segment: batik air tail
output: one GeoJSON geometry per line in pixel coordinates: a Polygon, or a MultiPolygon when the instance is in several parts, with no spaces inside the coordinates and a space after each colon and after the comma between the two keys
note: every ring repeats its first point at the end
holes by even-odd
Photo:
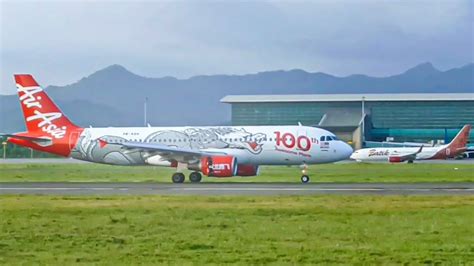
{"type": "Polygon", "coordinates": [[[444,159],[453,158],[466,151],[468,140],[470,135],[471,125],[466,124],[462,128],[451,142],[445,145],[434,147],[416,147],[378,148],[368,148],[355,151],[350,158],[359,161],[388,161],[393,163],[404,162],[412,162],[415,160],[425,160],[444,159]]]}
{"type": "Polygon", "coordinates": [[[8,137],[8,142],[46,152],[62,156],[69,156],[74,146],[76,145],[78,137],[83,129],[73,124],[61,111],[38,84],[31,75],[24,74],[14,75],[19,98],[25,121],[27,131],[15,134],[1,134],[8,137]]]}

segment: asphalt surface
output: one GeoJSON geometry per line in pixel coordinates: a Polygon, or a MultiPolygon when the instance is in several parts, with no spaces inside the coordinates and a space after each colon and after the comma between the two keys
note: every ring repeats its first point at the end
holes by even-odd
{"type": "Polygon", "coordinates": [[[316,183],[310,184],[274,183],[206,183],[194,184],[186,183],[182,184],[162,183],[49,183],[45,182],[37,183],[29,183],[0,183],[0,194],[30,194],[53,195],[307,195],[330,194],[353,195],[474,195],[474,183],[357,183],[316,183]]]}

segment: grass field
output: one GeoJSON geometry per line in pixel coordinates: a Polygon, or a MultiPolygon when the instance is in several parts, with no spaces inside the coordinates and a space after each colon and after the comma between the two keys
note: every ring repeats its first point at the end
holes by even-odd
{"type": "Polygon", "coordinates": [[[403,263],[418,264],[468,264],[474,262],[474,196],[386,196],[382,197],[364,196],[214,197],[168,196],[122,197],[61,197],[39,196],[1,196],[0,201],[0,264],[48,264],[94,263],[120,265],[161,263],[180,264],[230,263],[253,264],[273,263],[282,264],[320,263],[397,264],[403,263]]]}
{"type": "MultiPolygon", "coordinates": [[[[462,164],[458,165],[442,164],[324,164],[311,166],[309,170],[312,182],[474,182],[474,164],[462,164]]],[[[94,164],[0,164],[0,182],[13,181],[19,182],[26,181],[48,181],[52,182],[67,181],[84,181],[95,182],[122,181],[141,182],[145,181],[164,182],[171,182],[171,176],[174,170],[169,168],[147,166],[141,167],[113,166],[94,164]]],[[[261,168],[260,176],[254,177],[213,178],[204,177],[203,182],[300,182],[300,167],[268,166],[261,168]]]]}

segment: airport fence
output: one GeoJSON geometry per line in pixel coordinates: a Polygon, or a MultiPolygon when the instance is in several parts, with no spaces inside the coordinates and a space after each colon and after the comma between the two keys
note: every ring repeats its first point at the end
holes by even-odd
{"type": "Polygon", "coordinates": [[[28,148],[22,147],[9,143],[0,145],[0,155],[2,159],[5,158],[58,158],[58,156],[51,154],[43,152],[33,150],[28,148]]]}

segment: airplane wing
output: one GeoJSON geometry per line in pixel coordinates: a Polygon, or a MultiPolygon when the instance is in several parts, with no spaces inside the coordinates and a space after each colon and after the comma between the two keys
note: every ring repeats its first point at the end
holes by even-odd
{"type": "Polygon", "coordinates": [[[152,143],[130,142],[125,142],[123,143],[107,143],[110,144],[114,144],[121,145],[123,150],[124,149],[130,152],[135,152],[139,151],[144,152],[150,152],[151,156],[155,155],[159,155],[166,159],[173,160],[186,163],[192,161],[200,160],[201,158],[206,156],[227,155],[226,153],[222,152],[213,152],[184,148],[174,147],[160,144],[152,143]]]}
{"type": "Polygon", "coordinates": [[[421,153],[423,146],[421,146],[416,152],[403,154],[391,155],[389,157],[389,162],[398,162],[411,161],[416,160],[417,154],[421,153]]]}

